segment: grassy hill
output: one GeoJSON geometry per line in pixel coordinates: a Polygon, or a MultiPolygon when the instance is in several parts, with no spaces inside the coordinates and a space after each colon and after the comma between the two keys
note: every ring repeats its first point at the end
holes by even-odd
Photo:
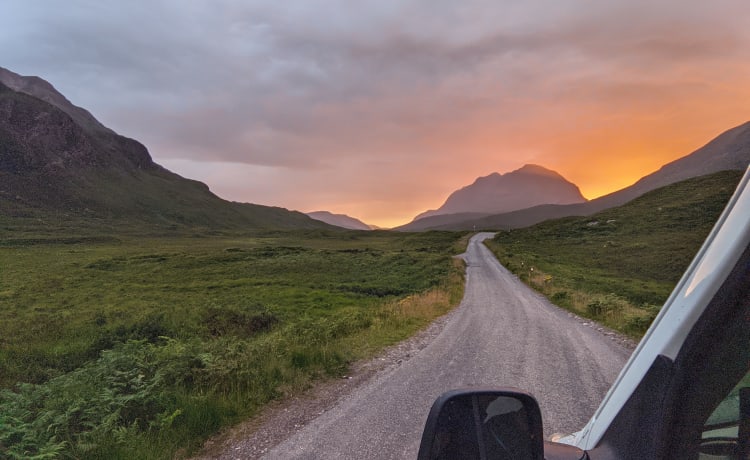
{"type": "Polygon", "coordinates": [[[625,205],[585,217],[573,217],[545,222],[532,227],[499,232],[488,244],[502,264],[549,297],[556,303],[635,336],[642,334],[689,264],[729,199],[742,175],[742,171],[726,171],[684,181],[649,192],[625,205]]]}

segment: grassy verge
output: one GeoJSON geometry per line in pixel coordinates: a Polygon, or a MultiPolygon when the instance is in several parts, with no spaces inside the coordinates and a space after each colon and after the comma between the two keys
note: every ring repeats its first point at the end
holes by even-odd
{"type": "Polygon", "coordinates": [[[189,454],[218,429],[254,414],[268,401],[296,393],[320,379],[344,374],[349,363],[407,337],[456,305],[463,294],[463,267],[451,256],[463,250],[467,236],[453,233],[395,234],[384,232],[280,233],[250,237],[205,235],[142,239],[93,235],[82,240],[39,237],[1,239],[0,244],[0,392],[0,458],[167,458],[189,454]]]}
{"type": "Polygon", "coordinates": [[[642,336],[699,248],[726,204],[742,175],[740,171],[727,171],[675,184],[649,193],[623,206],[605,211],[593,216],[568,218],[547,222],[525,229],[501,232],[487,243],[503,265],[558,305],[635,338],[642,336]]]}

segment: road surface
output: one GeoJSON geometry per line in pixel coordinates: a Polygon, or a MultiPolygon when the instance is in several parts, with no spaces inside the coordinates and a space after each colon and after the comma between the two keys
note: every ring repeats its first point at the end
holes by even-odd
{"type": "Polygon", "coordinates": [[[450,389],[473,386],[513,386],[533,393],[541,405],[546,436],[559,432],[568,433],[579,430],[593,413],[628,357],[630,350],[585,322],[549,304],[544,298],[528,288],[499,264],[493,255],[481,242],[493,234],[483,233],[473,237],[464,255],[467,265],[467,281],[464,299],[438,336],[424,349],[388,372],[370,381],[266,454],[266,459],[416,459],[423,426],[432,403],[437,396],[450,389]]]}

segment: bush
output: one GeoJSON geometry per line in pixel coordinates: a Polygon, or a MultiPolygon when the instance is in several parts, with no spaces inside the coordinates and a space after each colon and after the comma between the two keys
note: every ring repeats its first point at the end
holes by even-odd
{"type": "Polygon", "coordinates": [[[278,317],[261,305],[254,305],[243,309],[233,309],[213,307],[209,307],[203,315],[203,322],[210,336],[215,337],[230,335],[242,337],[248,337],[271,330],[279,321],[278,317]]]}
{"type": "Polygon", "coordinates": [[[627,304],[626,300],[614,294],[609,294],[605,295],[596,295],[593,300],[588,303],[586,307],[586,312],[589,317],[596,319],[603,319],[607,318],[616,319],[621,316],[627,304]]]}
{"type": "Polygon", "coordinates": [[[566,291],[559,291],[552,294],[551,298],[550,298],[552,302],[558,305],[560,304],[568,301],[570,296],[568,292],[566,291]]]}
{"type": "Polygon", "coordinates": [[[181,414],[167,392],[168,382],[177,380],[175,374],[183,374],[190,371],[185,359],[174,359],[188,350],[171,346],[159,347],[143,341],[131,341],[101,353],[100,358],[76,370],[52,379],[43,384],[20,384],[15,392],[3,390],[0,396],[0,458],[54,458],[64,451],[74,451],[84,455],[105,439],[115,444],[127,438],[126,433],[135,433],[159,428],[174,421],[181,414]]]}
{"type": "MultiPolygon", "coordinates": [[[[111,349],[117,345],[125,343],[129,341],[145,341],[153,344],[160,343],[164,343],[165,339],[174,335],[172,331],[165,325],[165,318],[163,314],[152,313],[130,325],[119,325],[112,330],[102,329],[101,335],[95,339],[89,347],[87,354],[89,359],[96,358],[102,351],[111,349]]],[[[93,320],[95,324],[101,327],[105,326],[107,322],[106,318],[103,313],[97,312],[93,320]]]]}
{"type": "Polygon", "coordinates": [[[635,316],[628,319],[626,323],[626,329],[630,332],[641,335],[645,333],[653,322],[660,310],[659,306],[648,305],[643,308],[644,311],[642,315],[635,316]]]}

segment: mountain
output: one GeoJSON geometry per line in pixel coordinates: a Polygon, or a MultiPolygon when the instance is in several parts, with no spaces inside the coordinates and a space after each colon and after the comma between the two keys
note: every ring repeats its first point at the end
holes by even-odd
{"type": "Polygon", "coordinates": [[[642,178],[632,185],[623,189],[585,203],[565,205],[541,205],[511,212],[465,218],[459,214],[450,219],[447,215],[442,222],[432,223],[424,222],[431,225],[413,229],[418,230],[434,229],[441,230],[503,229],[527,227],[546,220],[571,216],[588,216],[600,211],[622,205],[650,191],[687,179],[729,170],[745,170],[750,164],[750,121],[721,134],[702,147],[692,153],[665,165],[653,173],[642,178]]]}
{"type": "Polygon", "coordinates": [[[521,266],[524,260],[529,262],[531,253],[538,268],[552,277],[560,291],[567,280],[579,290],[583,287],[592,292],[615,292],[637,304],[661,305],[680,278],[726,205],[743,176],[742,170],[728,170],[688,179],[652,190],[625,204],[583,217],[570,217],[550,220],[526,228],[498,232],[490,245],[504,266],[515,273],[525,270],[521,266]]]}
{"type": "Polygon", "coordinates": [[[372,230],[372,227],[357,219],[344,214],[336,214],[326,211],[316,211],[305,213],[311,218],[339,227],[354,230],[372,230]]]}
{"type": "Polygon", "coordinates": [[[537,165],[526,165],[519,169],[505,174],[495,173],[476,179],[475,182],[452,193],[441,207],[436,210],[427,211],[415,217],[414,221],[432,216],[459,213],[474,213],[495,214],[522,209],[541,204],[566,204],[586,202],[577,186],[566,180],[558,173],[537,165]]]}
{"type": "Polygon", "coordinates": [[[477,179],[471,184],[452,193],[440,208],[419,214],[411,223],[398,228],[398,230],[421,230],[438,225],[444,225],[463,220],[524,209],[543,204],[565,204],[582,203],[586,201],[575,184],[568,181],[556,172],[537,165],[526,165],[519,169],[505,174],[494,173],[477,179]]]}
{"type": "Polygon", "coordinates": [[[586,210],[591,213],[604,209],[623,204],[649,191],[690,178],[702,176],[725,170],[745,170],[750,164],[750,121],[741,125],[725,131],[702,147],[688,155],[662,166],[659,170],[642,178],[632,185],[626,188],[592,201],[586,210]]]}
{"type": "Polygon", "coordinates": [[[80,107],[75,106],[64,96],[60,93],[48,82],[36,76],[21,76],[4,68],[0,67],[0,81],[9,88],[17,92],[23,93],[40,99],[56,107],[66,113],[79,125],[89,130],[105,132],[115,134],[113,131],[103,125],[97,120],[86,110],[80,107]]]}
{"type": "Polygon", "coordinates": [[[155,163],[145,147],[137,141],[119,135],[104,126],[87,111],[72,104],[49,83],[37,77],[23,77],[0,67],[0,220],[25,219],[30,222],[72,222],[82,225],[120,222],[148,224],[152,229],[196,228],[241,230],[257,229],[332,228],[301,213],[279,208],[225,201],[212,193],[205,184],[179,176],[155,163]]]}

